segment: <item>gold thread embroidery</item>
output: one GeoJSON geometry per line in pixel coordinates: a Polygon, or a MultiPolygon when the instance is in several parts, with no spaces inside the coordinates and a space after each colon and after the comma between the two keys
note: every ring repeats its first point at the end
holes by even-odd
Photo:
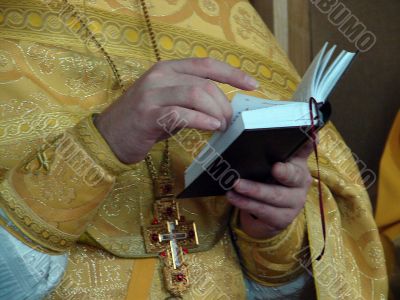
{"type": "Polygon", "coordinates": [[[295,253],[300,252],[301,248],[304,244],[305,224],[304,213],[300,214],[290,226],[280,233],[272,238],[263,240],[252,238],[243,232],[237,225],[238,211],[236,210],[232,220],[233,233],[236,241],[244,270],[249,277],[262,284],[272,285],[287,282],[299,275],[304,270],[299,259],[307,259],[307,257],[297,257],[295,253]],[[276,255],[282,256],[282,260],[276,261],[276,255]]]}
{"type": "MultiPolygon", "coordinates": [[[[193,38],[193,32],[187,29],[154,21],[154,28],[157,33],[156,38],[160,44],[163,57],[170,59],[184,58],[197,55],[199,52],[195,50],[199,47],[203,48],[209,56],[229,62],[236,61],[236,66],[258,78],[262,85],[261,89],[264,91],[273,90],[283,98],[289,98],[294,91],[298,79],[292,76],[279,65],[274,63],[267,58],[249,49],[237,46],[235,43],[211,37],[196,31],[196,39],[193,38]],[[170,40],[173,46],[165,46],[164,40],[170,40]],[[180,45],[180,51],[175,51],[175,45],[180,45]],[[251,65],[256,66],[247,69],[251,65]]],[[[117,20],[112,14],[92,9],[86,13],[93,24],[97,24],[107,39],[106,49],[110,54],[119,56],[141,58],[152,61],[152,49],[145,35],[141,34],[145,24],[141,19],[130,16],[119,16],[117,20]],[[109,28],[120,28],[119,32],[109,28]]],[[[62,27],[62,32],[53,33],[46,22],[42,24],[40,30],[34,29],[26,22],[16,21],[14,19],[28,19],[32,13],[43,15],[42,11],[49,8],[40,4],[29,1],[23,1],[17,5],[11,0],[0,2],[0,7],[4,19],[0,26],[0,36],[7,38],[13,38],[25,40],[31,39],[35,41],[54,45],[61,41],[65,45],[83,50],[75,41],[80,38],[73,34],[75,28],[62,27]],[[31,8],[23,11],[19,9],[23,3],[31,8]]],[[[50,12],[46,15],[58,17],[55,13],[50,12]]]]}
{"type": "Polygon", "coordinates": [[[0,145],[7,145],[11,142],[22,141],[28,139],[33,139],[42,137],[48,135],[54,136],[60,133],[67,128],[71,127],[78,122],[77,121],[83,117],[83,115],[71,114],[67,112],[49,112],[47,113],[31,114],[5,121],[0,121],[0,145]]]}
{"type": "Polygon", "coordinates": [[[8,183],[6,179],[0,185],[0,195],[4,203],[3,205],[9,217],[18,227],[21,231],[34,241],[50,250],[58,252],[63,252],[68,248],[72,246],[79,237],[79,235],[72,235],[61,231],[53,227],[44,221],[31,210],[31,208],[22,201],[8,183]]]}
{"type": "Polygon", "coordinates": [[[108,171],[113,174],[118,174],[122,172],[131,170],[137,168],[137,164],[128,165],[121,163],[111,150],[106,142],[102,137],[95,127],[92,120],[93,120],[92,116],[89,116],[77,124],[72,130],[77,133],[75,136],[77,140],[81,145],[94,160],[108,171]]]}

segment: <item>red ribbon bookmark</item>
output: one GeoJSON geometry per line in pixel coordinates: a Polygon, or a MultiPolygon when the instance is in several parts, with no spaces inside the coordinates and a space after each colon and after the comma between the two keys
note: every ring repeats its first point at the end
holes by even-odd
{"type": "MultiPolygon", "coordinates": [[[[318,192],[319,204],[321,220],[323,237],[323,246],[320,255],[315,259],[319,261],[322,257],[324,255],[326,243],[326,227],[324,211],[322,192],[320,173],[319,160],[317,144],[316,136],[317,130],[314,124],[314,119],[313,106],[317,107],[317,101],[312,97],[309,102],[310,113],[311,125],[310,131],[310,135],[312,142],[316,161],[317,169],[318,192]]],[[[319,123],[319,117],[317,112],[317,120],[319,123]]]]}

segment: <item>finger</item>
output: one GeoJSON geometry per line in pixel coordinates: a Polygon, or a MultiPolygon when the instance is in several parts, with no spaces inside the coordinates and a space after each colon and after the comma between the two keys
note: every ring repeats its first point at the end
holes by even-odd
{"type": "Polygon", "coordinates": [[[151,91],[152,95],[147,96],[154,98],[153,103],[160,106],[179,106],[204,113],[217,119],[221,122],[221,130],[225,129],[227,125],[227,120],[221,107],[218,102],[214,99],[203,89],[195,85],[192,86],[184,85],[182,86],[174,86],[155,89],[151,91]]]}
{"type": "Polygon", "coordinates": [[[290,208],[282,208],[271,206],[266,204],[241,195],[231,191],[227,193],[227,198],[230,203],[236,207],[244,211],[257,217],[261,221],[271,226],[276,230],[282,230],[288,226],[292,221],[295,217],[297,211],[290,208]]]}
{"type": "Polygon", "coordinates": [[[312,179],[309,171],[306,164],[301,165],[291,162],[284,163],[278,162],[272,168],[272,175],[279,183],[288,187],[308,187],[311,183],[312,179]]]}
{"type": "Polygon", "coordinates": [[[243,179],[239,179],[234,186],[234,191],[246,197],[251,198],[268,205],[281,208],[291,208],[301,206],[306,197],[305,193],[300,189],[289,188],[285,186],[278,185],[272,184],[266,184],[243,179]]]}
{"type": "Polygon", "coordinates": [[[212,81],[207,79],[208,80],[202,80],[202,82],[201,86],[215,101],[220,107],[225,118],[226,124],[228,125],[230,124],[233,112],[232,106],[228,99],[222,90],[218,87],[216,83],[212,81]]]}
{"type": "Polygon", "coordinates": [[[150,88],[153,89],[165,87],[184,86],[198,87],[203,89],[212,98],[214,103],[219,106],[218,111],[221,111],[225,119],[219,119],[222,123],[222,130],[225,129],[227,124],[229,124],[232,116],[232,107],[230,103],[225,95],[222,91],[215,83],[210,80],[198,77],[192,75],[175,73],[175,76],[169,76],[165,70],[153,70],[145,76],[145,80],[142,84],[146,85],[150,88]]]}
{"type": "Polygon", "coordinates": [[[212,131],[217,130],[221,127],[221,123],[219,120],[204,113],[182,107],[178,106],[169,106],[160,110],[157,117],[157,124],[163,128],[168,134],[172,135],[178,130],[184,128],[191,128],[201,130],[208,130],[212,131]]]}
{"type": "Polygon", "coordinates": [[[291,160],[300,158],[301,159],[307,159],[310,155],[312,152],[314,148],[313,143],[312,141],[307,141],[304,145],[297,150],[292,157],[291,160]]]}
{"type": "Polygon", "coordinates": [[[241,226],[249,228],[249,224],[250,224],[251,230],[251,236],[255,238],[263,239],[270,238],[277,235],[281,231],[266,223],[266,221],[259,218],[253,214],[248,213],[247,211],[241,210],[240,213],[240,223],[244,225],[241,226]]]}
{"type": "Polygon", "coordinates": [[[252,90],[258,88],[258,82],[244,72],[225,63],[211,58],[190,58],[182,60],[165,61],[163,64],[168,67],[179,73],[184,73],[208,79],[211,79],[218,82],[225,83],[238,88],[248,90],[252,90]]]}
{"type": "Polygon", "coordinates": [[[212,80],[206,79],[201,78],[185,74],[186,75],[182,76],[181,82],[185,82],[188,80],[191,82],[195,82],[195,85],[199,87],[209,94],[214,101],[220,108],[225,118],[226,125],[230,123],[233,112],[232,107],[228,99],[221,89],[212,80]]]}

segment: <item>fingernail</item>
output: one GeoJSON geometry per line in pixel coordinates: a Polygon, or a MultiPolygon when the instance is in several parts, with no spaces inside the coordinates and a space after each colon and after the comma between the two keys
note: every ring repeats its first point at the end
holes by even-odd
{"type": "Polygon", "coordinates": [[[247,83],[255,89],[259,87],[259,82],[255,79],[253,77],[247,76],[247,83]]]}
{"type": "Polygon", "coordinates": [[[226,193],[226,197],[231,200],[234,200],[234,196],[233,192],[229,191],[226,193]]]}
{"type": "Polygon", "coordinates": [[[278,162],[280,168],[279,172],[281,176],[281,177],[285,177],[287,175],[288,169],[286,164],[284,163],[279,162],[279,164],[278,162]]]}
{"type": "Polygon", "coordinates": [[[239,179],[235,180],[235,181],[233,185],[234,188],[236,188],[236,186],[240,183],[240,179],[239,179]]]}
{"type": "Polygon", "coordinates": [[[247,190],[247,184],[243,181],[239,181],[239,182],[235,187],[237,191],[242,192],[246,192],[247,190]]]}
{"type": "Polygon", "coordinates": [[[221,126],[221,122],[219,120],[215,119],[210,119],[209,123],[210,125],[210,129],[212,130],[216,130],[220,128],[221,126]]]}
{"type": "Polygon", "coordinates": [[[227,127],[227,123],[226,123],[225,119],[223,119],[221,125],[220,129],[223,131],[225,131],[227,127]]]}

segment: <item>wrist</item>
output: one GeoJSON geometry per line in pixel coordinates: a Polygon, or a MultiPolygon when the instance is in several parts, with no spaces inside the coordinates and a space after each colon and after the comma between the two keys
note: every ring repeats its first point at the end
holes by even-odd
{"type": "Polygon", "coordinates": [[[263,285],[272,286],[276,284],[282,284],[290,281],[304,271],[303,267],[307,262],[307,257],[302,255],[302,249],[306,249],[306,226],[304,212],[300,213],[292,223],[278,234],[272,237],[264,239],[253,237],[244,232],[239,221],[240,219],[239,211],[235,209],[231,222],[231,226],[233,237],[237,247],[243,270],[249,278],[263,285]]]}
{"type": "Polygon", "coordinates": [[[249,236],[256,239],[265,239],[272,238],[277,235],[281,233],[284,229],[277,229],[273,228],[267,224],[264,223],[250,214],[240,209],[239,214],[239,225],[242,231],[246,233],[249,236]]]}
{"type": "Polygon", "coordinates": [[[131,163],[127,157],[126,153],[124,153],[123,148],[124,147],[121,147],[120,143],[117,139],[117,138],[113,132],[112,132],[110,124],[102,114],[93,114],[92,118],[93,122],[93,126],[94,125],[101,136],[108,145],[116,157],[120,162],[124,164],[128,164],[131,163]]]}
{"type": "Polygon", "coordinates": [[[95,121],[99,121],[96,119],[101,115],[92,114],[80,122],[74,127],[75,135],[79,137],[80,142],[92,158],[111,173],[117,175],[126,171],[136,168],[136,164],[127,164],[121,161],[111,147],[109,143],[96,125],[95,121]]]}

